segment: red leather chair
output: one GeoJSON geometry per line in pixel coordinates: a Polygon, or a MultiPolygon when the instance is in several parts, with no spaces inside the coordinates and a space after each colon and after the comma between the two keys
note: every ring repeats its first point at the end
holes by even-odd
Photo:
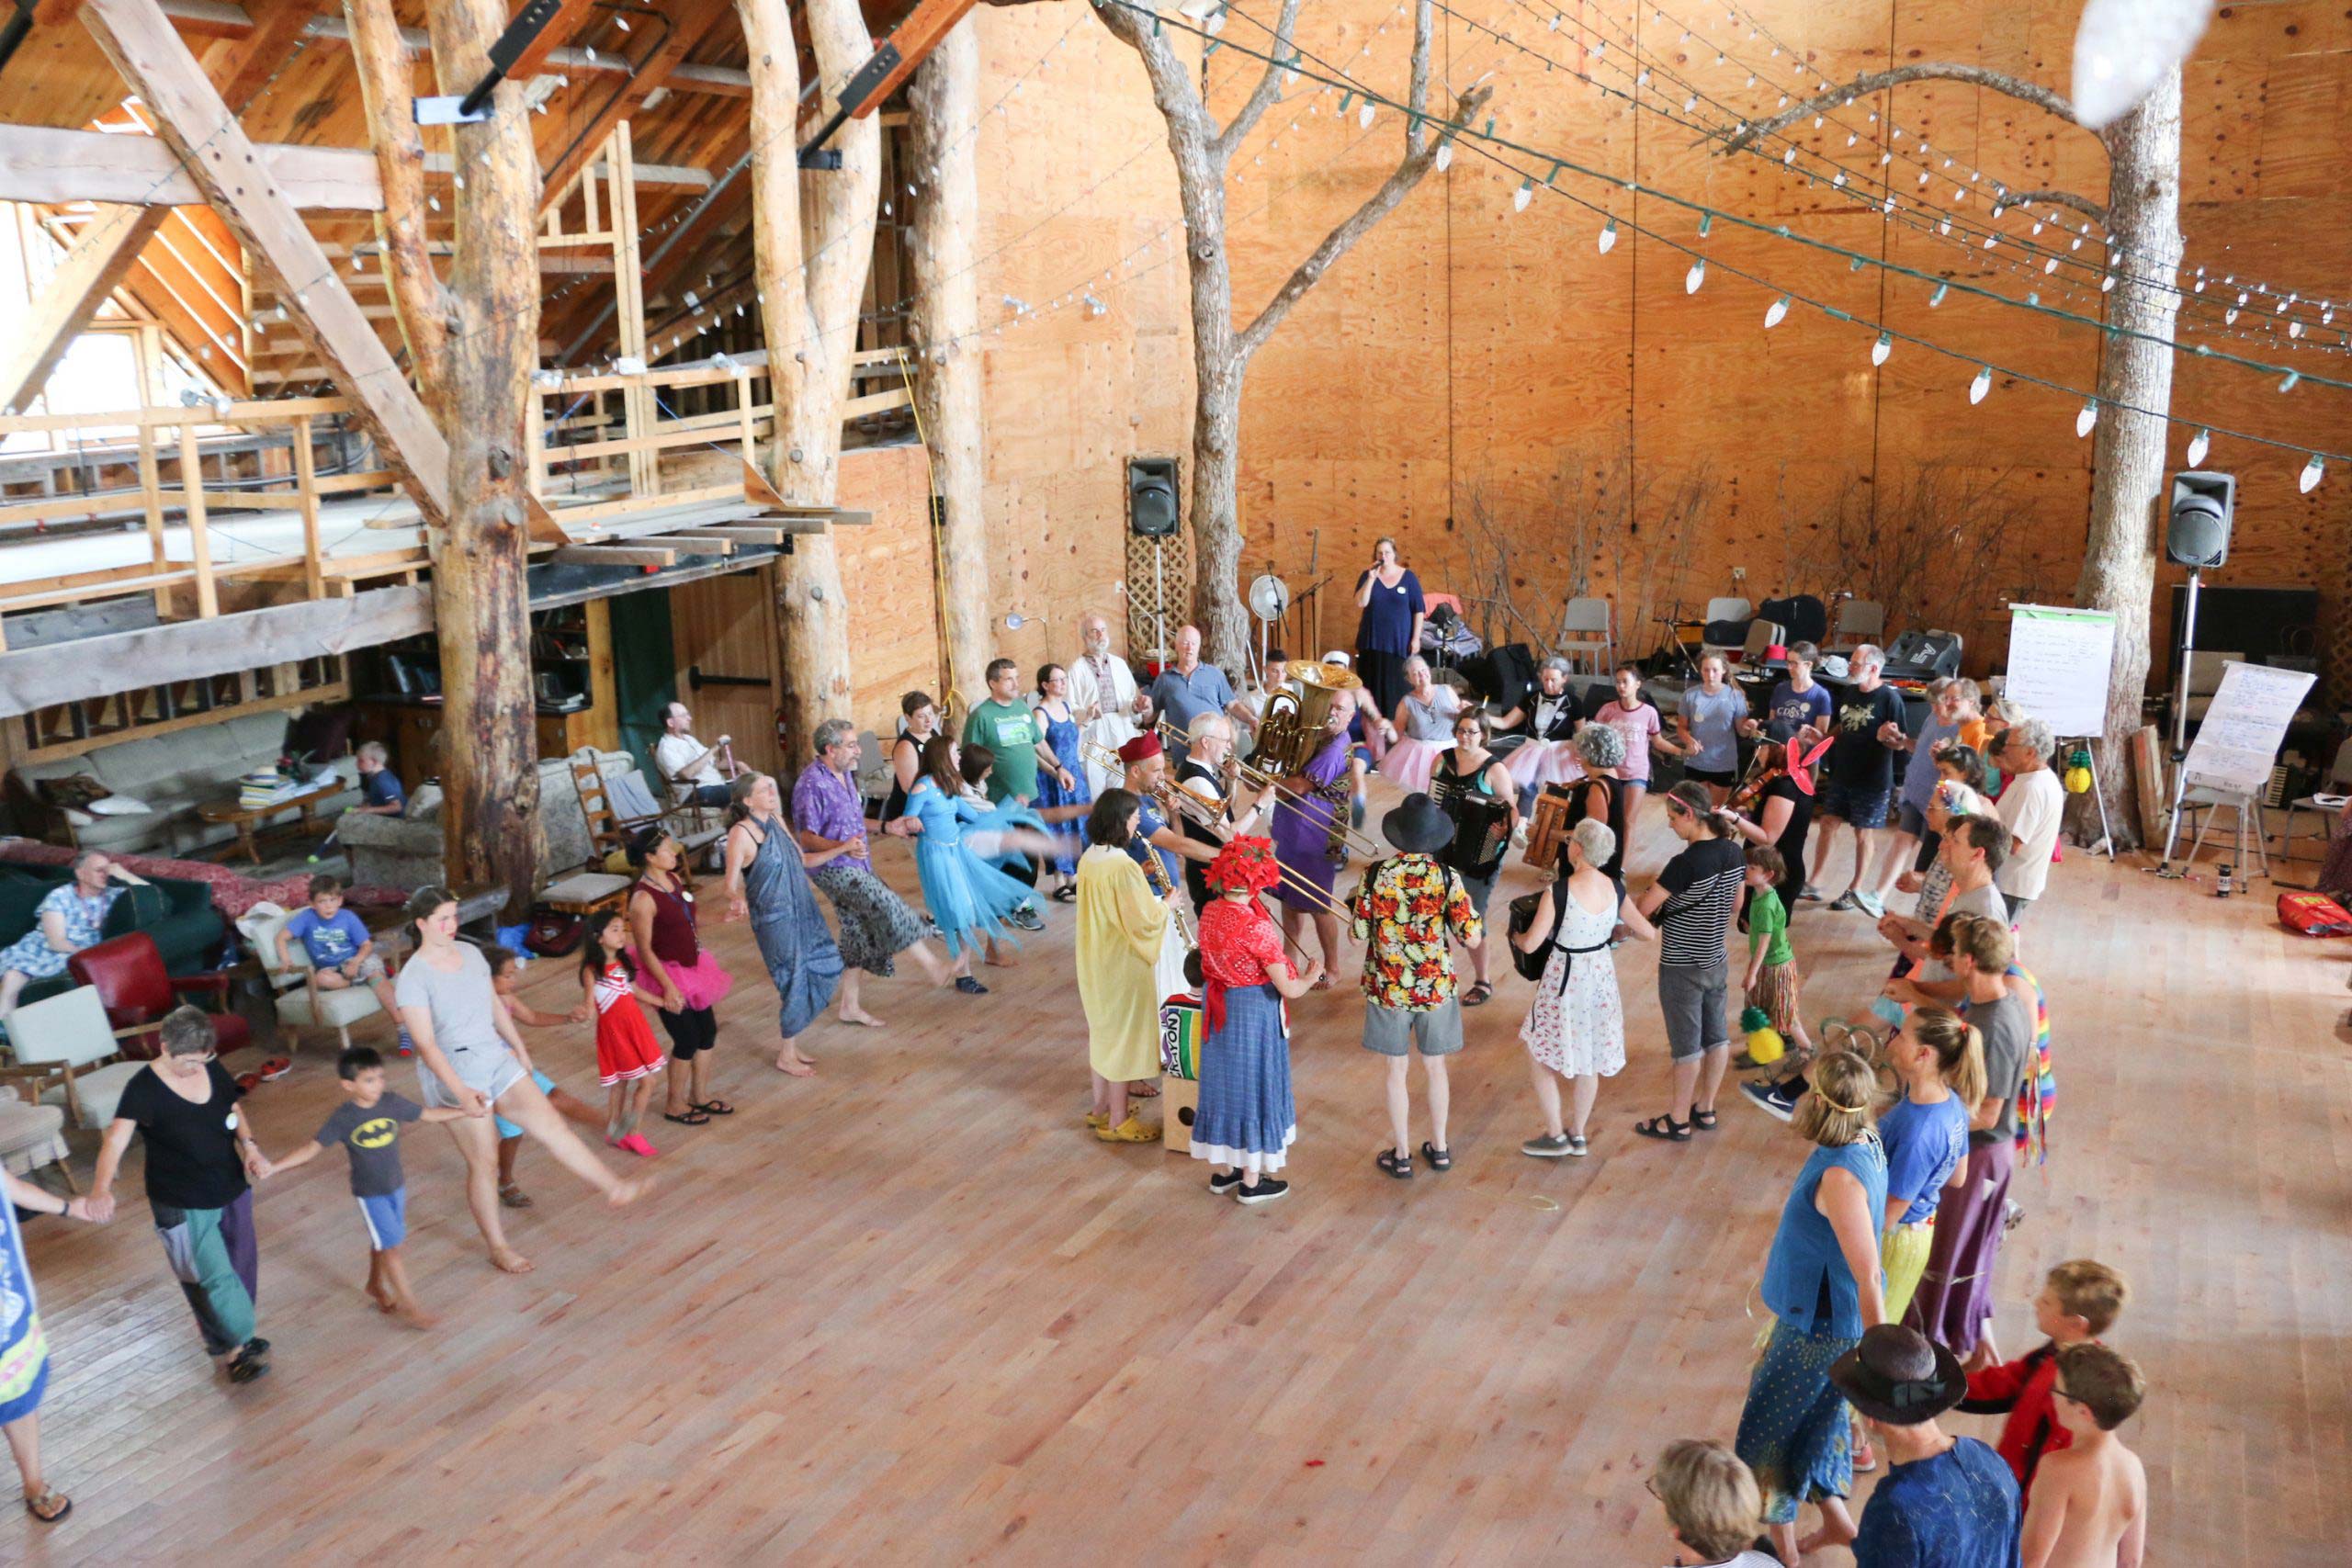
{"type": "Polygon", "coordinates": [[[216,1033],[218,1054],[224,1056],[251,1043],[249,1024],[224,1006],[231,987],[228,976],[219,972],[169,976],[153,939],[143,931],[134,931],[80,951],[69,957],[68,970],[78,984],[93,987],[120,1040],[122,1055],[132,1059],[153,1059],[161,1053],[160,1021],[179,1004],[182,995],[212,996],[222,1005],[206,1010],[216,1033]]]}

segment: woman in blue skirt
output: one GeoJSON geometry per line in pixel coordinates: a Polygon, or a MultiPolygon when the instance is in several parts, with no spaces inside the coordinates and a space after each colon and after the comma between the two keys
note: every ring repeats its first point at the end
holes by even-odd
{"type": "Polygon", "coordinates": [[[1877,1080],[1866,1059],[1842,1051],[1821,1057],[1789,1124],[1815,1145],[1789,1193],[1768,1258],[1759,1294],[1772,1314],[1741,1414],[1734,1450],[1754,1473],[1765,1499],[1765,1517],[1781,1562],[1792,1563],[1824,1546],[1851,1543],[1857,1529],[1844,1500],[1851,1491],[1850,1417],[1844,1398],[1829,1379],[1830,1365],[1860,1342],[1865,1329],[1884,1321],[1879,1237],[1886,1206],[1887,1165],[1871,1111],[1877,1080]],[[1799,1505],[1810,1499],[1821,1509],[1821,1530],[1800,1540],[1795,1529],[1799,1505]]]}
{"type": "Polygon", "coordinates": [[[1257,898],[1260,891],[1276,886],[1280,873],[1272,841],[1264,837],[1244,836],[1227,843],[1204,874],[1217,895],[1204,908],[1199,919],[1199,953],[1204,979],[1203,1033],[1198,1060],[1199,1097],[1191,1145],[1193,1157],[1212,1163],[1209,1191],[1251,1205],[1272,1201],[1288,1191],[1288,1183],[1272,1174],[1283,1168],[1296,1132],[1287,1041],[1286,999],[1305,995],[1322,973],[1320,962],[1309,961],[1303,974],[1286,955],[1279,929],[1257,898]]]}
{"type": "Polygon", "coordinates": [[[991,863],[965,838],[967,827],[979,831],[990,854],[1034,853],[1050,856],[1056,845],[1046,835],[1025,827],[1009,826],[1012,813],[988,807],[963,795],[962,748],[950,736],[936,734],[923,747],[922,770],[907,797],[906,811],[918,824],[914,845],[924,901],[956,966],[956,989],[969,995],[986,994],[987,988],[969,973],[973,949],[985,949],[989,963],[1007,964],[997,947],[1007,918],[1028,903],[1034,894],[1030,886],[991,863]]]}
{"type": "Polygon", "coordinates": [[[845,965],[806,872],[807,858],[784,812],[780,789],[771,776],[749,773],[734,782],[729,811],[725,864],[730,919],[749,917],[759,951],[779,996],[780,1050],[775,1066],[790,1076],[809,1077],[816,1063],[798,1049],[797,1037],[821,1014],[833,994],[845,965]]]}
{"type": "Polygon", "coordinates": [[[88,1198],[63,1199],[12,1174],[0,1173],[0,1424],[20,1472],[26,1511],[41,1523],[56,1523],[72,1509],[71,1500],[46,1485],[40,1457],[38,1410],[45,1392],[49,1372],[46,1347],[17,1216],[17,1209],[92,1220],[88,1198]]]}
{"type": "MultiPolygon", "coordinates": [[[[1039,669],[1034,710],[1046,748],[1059,765],[1038,767],[1035,804],[1047,822],[1073,815],[1081,816],[1093,800],[1081,754],[1079,727],[1068,698],[1068,675],[1063,666],[1050,662],[1039,669]]],[[[1051,893],[1057,901],[1074,902],[1076,896],[1076,844],[1065,837],[1050,865],[1061,882],[1051,893]]]]}

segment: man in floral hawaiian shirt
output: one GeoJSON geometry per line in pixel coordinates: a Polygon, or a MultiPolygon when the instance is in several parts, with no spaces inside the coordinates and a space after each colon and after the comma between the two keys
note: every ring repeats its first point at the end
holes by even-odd
{"type": "Polygon", "coordinates": [[[1367,998],[1363,1047],[1389,1058],[1385,1094],[1394,1143],[1375,1159],[1382,1169],[1401,1179],[1413,1177],[1408,1077],[1412,1052],[1419,1050],[1427,1076],[1432,1137],[1420,1150],[1434,1170],[1449,1169],[1452,1162],[1445,1134],[1450,1094],[1445,1058],[1463,1047],[1463,1029],[1448,936],[1475,950],[1484,940],[1483,925],[1460,879],[1432,857],[1453,835],[1452,820],[1423,794],[1416,792],[1383,818],[1383,835],[1399,852],[1369,868],[1351,900],[1352,930],[1366,944],[1363,987],[1367,998]]]}

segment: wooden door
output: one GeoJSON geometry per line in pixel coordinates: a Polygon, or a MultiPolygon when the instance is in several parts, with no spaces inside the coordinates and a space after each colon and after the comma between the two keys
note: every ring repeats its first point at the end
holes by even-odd
{"type": "Polygon", "coordinates": [[[681,584],[670,590],[677,698],[694,713],[694,733],[707,744],[730,734],[736,759],[757,770],[786,779],[805,759],[805,737],[789,759],[780,756],[775,731],[775,614],[770,569],[763,568],[681,584]]]}

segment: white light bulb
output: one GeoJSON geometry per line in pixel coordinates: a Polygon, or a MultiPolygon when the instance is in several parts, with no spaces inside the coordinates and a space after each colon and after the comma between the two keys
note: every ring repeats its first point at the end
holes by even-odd
{"type": "Polygon", "coordinates": [[[2324,460],[2318,454],[2312,454],[2301,472],[2299,479],[2299,491],[2308,493],[2316,488],[2324,475],[2324,460]]]}
{"type": "Polygon", "coordinates": [[[1358,116],[1360,127],[1367,129],[1373,124],[1375,111],[1374,104],[1367,102],[1361,107],[1358,116]]]}
{"type": "Polygon", "coordinates": [[[2303,323],[2299,321],[2290,322],[2289,333],[2290,339],[2300,339],[2303,331],[2303,323]]]}
{"type": "Polygon", "coordinates": [[[1795,159],[1797,150],[1793,144],[1785,151],[1783,159],[1784,164],[1792,164],[1795,159]]]}
{"type": "Polygon", "coordinates": [[[1768,330],[1779,324],[1786,317],[1791,302],[1790,296],[1782,295],[1777,299],[1769,306],[1764,317],[1764,325],[1768,330]]]}
{"type": "Polygon", "coordinates": [[[1685,294],[1695,294],[1703,283],[1705,275],[1705,258],[1696,259],[1685,274],[1685,294]]]}
{"type": "Polygon", "coordinates": [[[1872,345],[1870,355],[1871,364],[1875,367],[1883,365],[1892,355],[1893,340],[1889,332],[1882,331],[1872,345]]]}
{"type": "Polygon", "coordinates": [[[2186,463],[2191,468],[2201,467],[2210,446],[2210,431],[2200,427],[2188,442],[2185,453],[2186,463]]]}
{"type": "Polygon", "coordinates": [[[1931,295],[1928,304],[1930,308],[1939,307],[1948,294],[1949,286],[1948,282],[1939,282],[1937,288],[1931,295]]]}
{"type": "Polygon", "coordinates": [[[2088,400],[2078,412],[2075,424],[2075,433],[2078,438],[2086,437],[2096,425],[2098,418],[2098,405],[2096,400],[2088,400]]]}
{"type": "Polygon", "coordinates": [[[1513,195],[1513,207],[1515,211],[1524,211],[1532,200],[1532,176],[1524,181],[1513,195]]]}
{"type": "Polygon", "coordinates": [[[1992,375],[1989,367],[1981,367],[1969,386],[1969,400],[1972,404],[1980,403],[1991,389],[1992,375]]]}
{"type": "Polygon", "coordinates": [[[1442,173],[1450,167],[1453,154],[1451,140],[1441,143],[1434,159],[1434,166],[1437,171],[1442,173]]]}
{"type": "Polygon", "coordinates": [[[2300,371],[2290,370],[2280,381],[2277,389],[2281,394],[2291,392],[2301,380],[2300,371]]]}
{"type": "Polygon", "coordinates": [[[2224,311],[2225,324],[2234,324],[2239,313],[2235,308],[2232,308],[2224,311]]]}
{"type": "Polygon", "coordinates": [[[1617,236],[1617,226],[1612,216],[1605,223],[1597,239],[1597,248],[1600,253],[1604,254],[1611,251],[1616,242],[1617,236]]]}

